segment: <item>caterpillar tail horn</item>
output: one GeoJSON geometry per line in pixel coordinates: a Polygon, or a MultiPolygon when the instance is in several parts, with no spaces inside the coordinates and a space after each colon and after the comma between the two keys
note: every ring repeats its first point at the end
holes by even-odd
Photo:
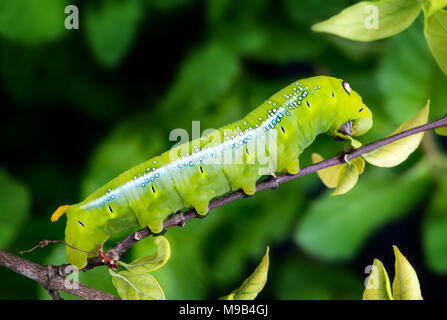
{"type": "Polygon", "coordinates": [[[56,222],[62,215],[66,213],[67,209],[71,206],[69,205],[62,205],[61,207],[60,205],[52,215],[51,218],[51,222],[56,222]]]}

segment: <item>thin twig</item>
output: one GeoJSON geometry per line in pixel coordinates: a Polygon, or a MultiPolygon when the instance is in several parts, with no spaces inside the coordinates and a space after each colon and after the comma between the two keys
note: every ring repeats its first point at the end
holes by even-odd
{"type": "Polygon", "coordinates": [[[75,250],[76,250],[89,254],[93,256],[96,256],[96,254],[91,252],[85,251],[78,248],[72,246],[62,240],[42,240],[37,245],[30,249],[26,250],[18,251],[19,254],[28,253],[33,251],[39,247],[42,248],[52,243],[61,243],[75,250]]]}
{"type": "MultiPolygon", "coordinates": [[[[112,295],[105,293],[82,284],[65,278],[64,276],[58,273],[59,268],[50,265],[48,266],[43,266],[14,255],[4,250],[0,249],[0,265],[12,270],[39,283],[47,290],[57,291],[58,290],[86,299],[93,300],[114,300],[119,299],[112,295]]],[[[58,294],[52,296],[56,297],[58,294]]]]}

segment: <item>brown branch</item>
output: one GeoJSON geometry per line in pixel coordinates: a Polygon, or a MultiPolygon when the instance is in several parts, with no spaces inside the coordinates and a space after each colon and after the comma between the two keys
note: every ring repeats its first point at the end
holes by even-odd
{"type": "Polygon", "coordinates": [[[64,300],[60,295],[59,291],[57,290],[52,289],[48,289],[48,291],[53,300],[64,300]]]}
{"type": "Polygon", "coordinates": [[[56,299],[60,299],[60,294],[56,291],[60,290],[85,299],[94,300],[114,300],[119,298],[112,295],[105,293],[84,285],[67,279],[56,271],[60,268],[51,265],[43,266],[22,258],[16,256],[6,251],[0,249],[0,265],[12,270],[41,284],[45,289],[49,291],[52,297],[56,299]]]}
{"type": "MultiPolygon", "coordinates": [[[[375,150],[393,142],[418,133],[434,129],[440,127],[447,126],[447,115],[440,119],[399,133],[371,143],[354,150],[349,153],[344,153],[312,165],[300,169],[298,173],[294,175],[283,175],[276,177],[272,176],[256,184],[256,192],[267,189],[276,189],[282,184],[308,174],[313,173],[319,170],[347,162],[365,153],[375,150]]],[[[134,244],[140,240],[153,234],[149,228],[145,228],[131,234],[108,250],[107,256],[114,260],[119,260],[122,255],[134,244]]],[[[184,212],[180,212],[164,222],[164,226],[165,230],[173,226],[178,226],[183,227],[189,219],[206,217],[198,215],[194,209],[184,212]]],[[[209,205],[209,211],[239,199],[247,197],[242,190],[238,190],[222,197],[212,200],[209,205]]],[[[103,264],[99,257],[89,259],[86,267],[81,270],[86,271],[103,264]]]]}
{"type": "MultiPolygon", "coordinates": [[[[85,299],[118,299],[113,296],[83,285],[79,283],[79,289],[70,289],[65,285],[68,265],[52,266],[42,266],[13,255],[3,250],[0,250],[0,265],[1,265],[38,282],[44,286],[55,299],[59,299],[58,289],[85,299]]],[[[447,115],[436,121],[423,125],[371,143],[347,153],[342,154],[312,165],[302,168],[298,174],[292,175],[283,175],[276,177],[272,176],[256,184],[256,191],[268,189],[275,189],[284,183],[297,178],[317,171],[326,168],[347,162],[363,154],[379,148],[398,140],[420,132],[426,131],[440,127],[447,126],[447,115]]],[[[136,232],[132,233],[123,240],[119,242],[112,248],[108,250],[107,256],[113,260],[117,260],[134,244],[144,238],[154,234],[147,227],[136,232]]],[[[185,213],[181,212],[168,219],[164,223],[165,230],[173,226],[178,226],[183,227],[187,221],[198,217],[203,218],[204,216],[199,216],[193,208],[185,213]]],[[[238,190],[216,199],[212,200],[209,205],[210,211],[233,201],[246,197],[242,190],[238,190]]],[[[84,271],[103,265],[99,257],[88,259],[88,263],[86,267],[81,270],[84,271]]]]}

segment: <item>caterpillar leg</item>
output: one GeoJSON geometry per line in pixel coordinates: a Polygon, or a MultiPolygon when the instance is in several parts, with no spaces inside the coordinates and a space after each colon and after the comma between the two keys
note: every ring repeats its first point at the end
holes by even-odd
{"type": "Polygon", "coordinates": [[[296,159],[292,161],[286,169],[289,174],[296,174],[298,173],[300,169],[299,165],[299,161],[300,160],[296,159]]]}
{"type": "Polygon", "coordinates": [[[254,195],[256,191],[256,184],[252,184],[242,187],[243,192],[247,195],[250,196],[254,195]]]}
{"type": "Polygon", "coordinates": [[[206,215],[209,211],[208,202],[205,202],[194,205],[194,209],[196,210],[199,215],[206,215]]]}
{"type": "Polygon", "coordinates": [[[148,226],[150,230],[151,230],[154,235],[162,234],[164,229],[163,222],[163,220],[156,220],[158,221],[150,222],[148,226]]]}

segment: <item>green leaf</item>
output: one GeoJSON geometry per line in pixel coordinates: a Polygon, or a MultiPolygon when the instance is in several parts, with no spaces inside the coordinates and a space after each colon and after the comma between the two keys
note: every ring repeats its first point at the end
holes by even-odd
{"type": "MultiPolygon", "coordinates": [[[[347,165],[347,164],[343,163],[338,165],[333,166],[320,170],[316,171],[320,179],[325,185],[326,187],[331,188],[335,188],[339,184],[340,178],[347,165]]],[[[325,161],[323,157],[317,153],[313,153],[312,156],[312,160],[313,164],[323,161],[325,161]]]]}
{"type": "Polygon", "coordinates": [[[380,1],[362,1],[351,6],[343,10],[338,14],[325,21],[316,24],[312,26],[312,31],[335,34],[348,39],[360,41],[371,41],[386,38],[396,34],[406,29],[416,18],[420,14],[421,6],[418,0],[382,0],[380,1]]]}
{"type": "Polygon", "coordinates": [[[164,300],[165,298],[164,294],[162,289],[154,277],[150,274],[139,274],[128,271],[122,271],[117,273],[109,269],[109,272],[112,276],[112,281],[114,285],[117,290],[120,297],[124,300],[164,300]]]}
{"type": "Polygon", "coordinates": [[[351,160],[351,161],[356,167],[359,175],[361,175],[364,171],[365,166],[365,162],[362,157],[358,157],[351,160]]]}
{"type": "Polygon", "coordinates": [[[135,38],[137,32],[137,28],[142,15],[143,10],[140,0],[127,0],[123,1],[111,0],[103,0],[100,9],[96,8],[96,4],[88,6],[86,14],[86,21],[87,39],[93,53],[99,62],[105,66],[110,67],[117,65],[129,50],[135,38]]]}
{"type": "Polygon", "coordinates": [[[350,162],[351,163],[346,163],[346,165],[342,171],[340,177],[339,183],[335,189],[331,194],[332,196],[339,195],[346,193],[354,187],[357,182],[359,174],[357,168],[357,166],[350,162]]]}
{"type": "Polygon", "coordinates": [[[428,17],[429,17],[434,13],[443,8],[447,6],[447,0],[425,0],[423,3],[423,5],[424,11],[428,17]]]}
{"type": "Polygon", "coordinates": [[[361,147],[362,145],[359,141],[355,139],[350,136],[348,136],[348,140],[349,140],[351,146],[356,149],[361,147]]]}
{"type": "Polygon", "coordinates": [[[447,136],[447,127],[439,127],[441,128],[437,128],[434,130],[436,134],[444,136],[447,136]]]}
{"type": "Polygon", "coordinates": [[[30,45],[38,45],[53,41],[63,35],[66,31],[64,24],[65,17],[64,8],[68,4],[66,0],[42,0],[38,1],[32,0],[2,0],[0,3],[0,35],[11,40],[30,45]]]}
{"type": "Polygon", "coordinates": [[[374,259],[371,272],[366,284],[366,288],[363,294],[363,300],[392,300],[393,298],[391,291],[391,287],[388,275],[383,265],[380,260],[374,259]]]}
{"type": "Polygon", "coordinates": [[[267,280],[267,277],[269,265],[269,248],[268,246],[266,252],[262,260],[253,273],[246,279],[244,281],[240,287],[235,290],[230,294],[221,298],[221,300],[254,300],[258,294],[264,287],[267,280]]]}
{"type": "Polygon", "coordinates": [[[0,248],[7,248],[11,243],[20,230],[28,216],[30,208],[30,195],[28,189],[23,185],[10,176],[0,168],[0,248]]]}
{"type": "Polygon", "coordinates": [[[132,272],[141,274],[150,272],[158,269],[165,265],[169,259],[171,254],[169,242],[166,238],[162,236],[157,236],[154,240],[157,250],[155,254],[145,257],[136,260],[129,264],[127,264],[121,261],[118,261],[119,264],[125,267],[132,272]]]}
{"type": "MultiPolygon", "coordinates": [[[[340,195],[346,193],[354,187],[357,182],[359,174],[363,172],[365,164],[362,158],[356,158],[348,163],[344,163],[317,171],[317,173],[322,182],[329,188],[336,188],[330,195],[340,195]]],[[[312,157],[313,164],[325,160],[318,154],[313,152],[312,157]]]]}
{"type": "Polygon", "coordinates": [[[296,230],[295,235],[295,240],[298,245],[308,252],[326,260],[348,260],[352,258],[371,235],[382,226],[409,213],[411,208],[426,194],[430,179],[430,172],[428,166],[425,162],[421,162],[403,174],[398,176],[387,170],[376,169],[372,167],[349,193],[336,197],[332,197],[327,193],[312,202],[296,230]]]}
{"type": "Polygon", "coordinates": [[[352,148],[356,149],[362,146],[361,142],[360,142],[357,140],[348,135],[344,134],[340,132],[334,132],[335,136],[347,141],[352,148]]]}
{"type": "Polygon", "coordinates": [[[374,262],[371,273],[366,284],[366,288],[363,295],[363,300],[422,300],[419,282],[416,273],[406,258],[402,255],[397,246],[393,245],[394,254],[396,259],[395,264],[395,277],[393,283],[393,293],[391,296],[391,291],[389,279],[386,271],[382,264],[378,259],[374,259],[374,262]]]}
{"type": "MultiPolygon", "coordinates": [[[[362,155],[362,157],[369,163],[381,167],[392,167],[398,165],[407,159],[410,154],[414,152],[419,145],[422,139],[424,133],[421,132],[396,141],[388,144],[382,147],[362,155]]],[[[410,120],[405,122],[394,131],[391,136],[404,131],[427,123],[429,112],[429,102],[428,100],[426,106],[410,120]]]]}
{"type": "Polygon", "coordinates": [[[447,10],[440,10],[425,18],[424,34],[427,41],[429,47],[437,63],[443,72],[447,75],[447,10]]]}
{"type": "Polygon", "coordinates": [[[418,279],[416,272],[406,258],[402,255],[397,246],[393,246],[395,257],[395,277],[393,283],[393,298],[397,300],[423,300],[418,279]]]}

